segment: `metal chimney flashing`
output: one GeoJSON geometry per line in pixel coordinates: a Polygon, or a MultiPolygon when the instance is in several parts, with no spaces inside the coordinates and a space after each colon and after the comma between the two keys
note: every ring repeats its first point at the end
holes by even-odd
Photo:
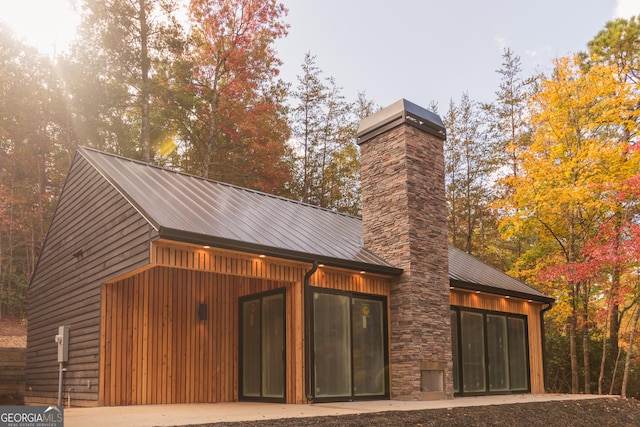
{"type": "Polygon", "coordinates": [[[357,143],[361,144],[401,124],[405,123],[420,129],[443,140],[446,138],[446,131],[443,123],[440,117],[436,114],[406,100],[406,99],[402,99],[362,120],[357,132],[357,143]]]}

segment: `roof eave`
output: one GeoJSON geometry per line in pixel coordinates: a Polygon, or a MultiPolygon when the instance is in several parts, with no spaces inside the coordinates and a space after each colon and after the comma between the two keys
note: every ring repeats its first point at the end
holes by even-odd
{"type": "Polygon", "coordinates": [[[311,263],[316,262],[328,266],[391,276],[399,276],[403,273],[403,269],[388,266],[348,260],[301,252],[224,238],[163,227],[159,228],[159,238],[187,243],[243,252],[258,254],[291,260],[311,263]]]}
{"type": "Polygon", "coordinates": [[[530,300],[548,304],[552,304],[555,300],[552,298],[542,295],[538,295],[519,292],[473,283],[452,279],[450,279],[450,286],[457,288],[473,291],[478,291],[486,293],[517,298],[525,300],[530,300]]]}

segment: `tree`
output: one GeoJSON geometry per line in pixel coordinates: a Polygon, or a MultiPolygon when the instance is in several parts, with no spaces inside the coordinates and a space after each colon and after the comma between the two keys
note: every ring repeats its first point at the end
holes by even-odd
{"type": "Polygon", "coordinates": [[[636,16],[628,19],[622,18],[607,22],[604,29],[599,32],[588,44],[589,53],[582,53],[582,57],[587,66],[592,63],[596,63],[613,66],[617,69],[617,75],[624,81],[636,84],[640,84],[640,16],[636,16]]]}
{"type": "Polygon", "coordinates": [[[105,149],[148,162],[156,159],[158,143],[163,139],[160,131],[164,129],[165,118],[153,109],[155,101],[152,96],[159,82],[156,74],[159,63],[175,53],[183,43],[180,26],[175,17],[177,6],[175,0],[85,0],[79,39],[73,47],[71,55],[61,58],[60,67],[64,74],[70,96],[76,135],[82,143],[105,149]],[[152,123],[154,116],[159,119],[152,123]]]}
{"type": "MultiPolygon", "coordinates": [[[[495,93],[497,98],[490,104],[486,104],[482,107],[487,112],[493,159],[498,177],[503,178],[510,177],[517,178],[521,172],[522,158],[530,143],[530,131],[527,102],[534,79],[522,79],[521,59],[508,48],[503,51],[502,56],[503,60],[501,69],[497,70],[501,77],[499,89],[495,93]]],[[[502,243],[498,249],[505,261],[503,270],[509,270],[517,277],[522,278],[515,262],[521,255],[526,236],[514,234],[505,240],[499,239],[502,243]]],[[[513,188],[508,185],[508,180],[501,179],[497,182],[496,197],[502,197],[513,192],[513,188]]]]}
{"type": "Polygon", "coordinates": [[[357,127],[361,119],[375,111],[375,105],[361,92],[355,102],[348,102],[341,93],[341,89],[332,77],[324,77],[316,62],[316,57],[307,52],[302,68],[302,74],[298,76],[298,85],[293,93],[291,119],[293,136],[292,143],[297,157],[295,163],[295,184],[292,188],[292,194],[301,201],[355,215],[360,214],[359,177],[359,154],[356,142],[357,127]]]}
{"type": "Polygon", "coordinates": [[[65,145],[67,132],[62,93],[53,67],[49,60],[15,39],[5,26],[0,24],[0,318],[5,314],[20,316],[26,314],[27,303],[26,296],[27,286],[44,238],[60,187],[62,174],[67,172],[69,161],[65,145]]]}
{"type": "MultiPolygon", "coordinates": [[[[599,32],[588,44],[588,53],[582,53],[581,56],[584,66],[588,68],[596,64],[600,64],[610,66],[617,70],[616,77],[622,83],[626,83],[635,86],[635,91],[640,93],[640,17],[632,17],[628,19],[621,18],[607,22],[604,29],[599,32]]],[[[611,353],[615,356],[618,352],[618,335],[622,318],[618,303],[614,300],[609,316],[611,353]]],[[[628,118],[637,117],[636,111],[640,108],[639,103],[630,106],[631,110],[623,113],[628,118]]],[[[624,137],[628,142],[634,138],[633,129],[628,128],[624,137]]],[[[617,287],[620,277],[619,272],[613,272],[613,288],[617,287]]]]}
{"type": "Polygon", "coordinates": [[[280,62],[272,45],[277,39],[286,35],[287,27],[282,20],[288,11],[274,0],[191,0],[190,13],[192,28],[192,46],[187,56],[176,64],[176,96],[174,104],[178,110],[177,120],[184,157],[181,164],[183,170],[210,178],[274,193],[281,193],[290,179],[289,154],[286,144],[289,135],[285,106],[286,86],[277,79],[280,62]]]}
{"type": "MultiPolygon", "coordinates": [[[[502,219],[504,229],[525,229],[535,233],[539,242],[527,251],[536,253],[539,269],[560,265],[573,266],[583,261],[582,248],[596,233],[599,227],[615,210],[609,196],[619,190],[620,185],[636,173],[638,166],[636,153],[630,150],[624,136],[635,125],[627,113],[635,101],[628,85],[621,84],[616,78],[617,69],[609,66],[595,65],[587,70],[583,69],[578,57],[556,59],[554,73],[541,82],[541,89],[532,99],[532,143],[523,158],[521,176],[507,178],[507,184],[515,190],[502,200],[502,209],[512,214],[502,219]]],[[[581,303],[580,296],[588,295],[590,282],[569,274],[574,270],[567,268],[553,278],[559,286],[548,290],[569,307],[567,318],[569,326],[572,375],[572,392],[578,392],[578,370],[576,337],[581,308],[585,314],[589,305],[581,303]]],[[[585,352],[585,369],[588,368],[588,348],[585,352]]]]}
{"type": "Polygon", "coordinates": [[[464,93],[458,106],[452,100],[443,122],[447,130],[447,138],[445,142],[445,181],[447,196],[449,238],[452,245],[471,254],[478,256],[486,261],[490,261],[488,242],[492,239],[487,238],[495,228],[495,223],[491,209],[491,202],[493,198],[493,182],[491,176],[494,171],[491,151],[486,138],[480,109],[477,104],[470,99],[468,93],[464,93]]]}

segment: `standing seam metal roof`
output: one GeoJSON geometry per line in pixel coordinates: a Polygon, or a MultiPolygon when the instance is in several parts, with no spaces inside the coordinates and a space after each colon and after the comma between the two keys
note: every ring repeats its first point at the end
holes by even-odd
{"type": "Polygon", "coordinates": [[[160,237],[179,238],[192,243],[218,245],[222,242],[229,248],[252,249],[256,252],[291,257],[295,259],[311,261],[315,260],[332,265],[397,275],[403,272],[362,247],[362,219],[256,191],[169,170],[80,146],[79,154],[96,168],[160,232],[160,237]]]}
{"type": "MultiPolygon", "coordinates": [[[[336,266],[394,275],[402,275],[402,270],[391,265],[363,247],[361,218],[348,215],[253,190],[205,179],[87,148],[81,146],[77,151],[145,217],[163,238],[283,257],[310,262],[315,261],[336,266]]],[[[466,253],[449,246],[449,276],[452,283],[465,288],[516,296],[547,302],[553,301],[540,292],[486,264],[466,253]]]]}
{"type": "Polygon", "coordinates": [[[449,245],[449,275],[452,285],[467,289],[491,292],[550,303],[554,300],[546,296],[537,290],[502,272],[486,264],[469,254],[449,245]]]}

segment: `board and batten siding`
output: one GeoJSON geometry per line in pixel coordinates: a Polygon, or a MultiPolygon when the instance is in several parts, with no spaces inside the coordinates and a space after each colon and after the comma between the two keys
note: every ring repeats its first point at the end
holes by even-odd
{"type": "Polygon", "coordinates": [[[461,291],[453,289],[450,294],[450,301],[452,306],[464,307],[496,312],[511,313],[522,315],[526,315],[528,334],[531,393],[536,394],[541,394],[545,393],[544,382],[543,356],[542,341],[543,340],[540,320],[541,312],[545,305],[539,302],[522,300],[517,298],[510,298],[482,293],[478,293],[466,291],[461,291]]]}
{"type": "Polygon", "coordinates": [[[69,396],[73,406],[94,406],[98,404],[99,378],[100,318],[102,284],[108,280],[149,263],[149,242],[158,234],[149,224],[79,153],[73,162],[29,288],[28,341],[25,402],[33,404],[57,403],[58,379],[57,344],[53,341],[60,325],[70,326],[69,361],[65,366],[63,394],[65,402],[69,396]]]}
{"type": "MultiPolygon", "coordinates": [[[[241,295],[282,288],[286,288],[288,334],[297,326],[294,293],[299,292],[294,284],[274,281],[163,267],[157,267],[140,273],[133,277],[104,286],[103,313],[102,377],[101,402],[104,406],[149,404],[229,402],[237,400],[238,380],[238,299],[241,295]],[[198,320],[198,307],[203,303],[207,305],[207,320],[198,320]]],[[[294,341],[287,340],[287,378],[295,378],[296,371],[294,341]]],[[[295,388],[288,387],[287,396],[296,396],[295,388]]]]}
{"type": "MultiPolygon", "coordinates": [[[[100,403],[107,406],[116,405],[169,403],[224,402],[238,401],[238,298],[284,288],[286,303],[286,403],[306,403],[304,384],[304,320],[303,285],[305,273],[311,268],[311,264],[263,257],[253,254],[194,246],[158,239],[151,247],[152,268],[104,285],[102,310],[101,389],[100,403]],[[198,305],[207,303],[207,320],[198,320],[198,305]]],[[[389,278],[345,270],[321,268],[309,279],[312,286],[388,296],[389,278]]]]}

